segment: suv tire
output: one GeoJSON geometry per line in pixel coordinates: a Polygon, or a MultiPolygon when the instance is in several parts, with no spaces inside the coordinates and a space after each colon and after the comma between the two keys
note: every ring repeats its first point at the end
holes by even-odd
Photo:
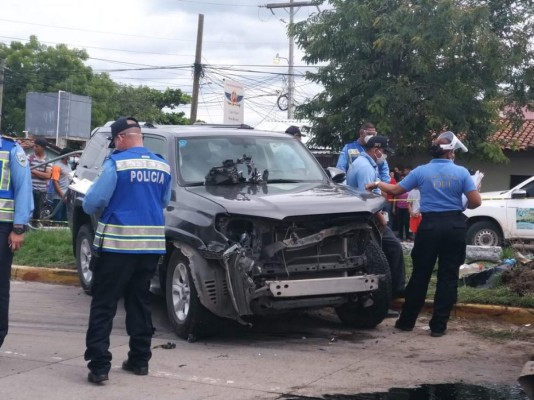
{"type": "Polygon", "coordinates": [[[91,294],[91,291],[93,274],[90,268],[90,263],[92,255],[91,250],[94,237],[94,234],[90,224],[84,224],[79,229],[76,240],[76,264],[81,286],[87,294],[91,294]]]}
{"type": "Polygon", "coordinates": [[[382,275],[379,283],[378,290],[365,294],[359,295],[359,301],[355,303],[350,302],[341,306],[336,308],[336,313],[342,322],[354,328],[367,329],[375,328],[378,325],[386,318],[391,298],[391,275],[388,262],[385,255],[382,250],[375,241],[370,241],[365,248],[365,254],[367,258],[367,266],[366,273],[371,274],[382,275]],[[372,306],[364,307],[363,305],[366,301],[361,297],[368,296],[373,302],[372,306]]]}
{"type": "Polygon", "coordinates": [[[176,334],[180,337],[189,341],[194,341],[199,337],[209,335],[217,325],[217,317],[204,307],[201,303],[192,276],[188,258],[183,255],[178,249],[174,249],[168,263],[166,277],[165,288],[168,316],[176,334]]]}

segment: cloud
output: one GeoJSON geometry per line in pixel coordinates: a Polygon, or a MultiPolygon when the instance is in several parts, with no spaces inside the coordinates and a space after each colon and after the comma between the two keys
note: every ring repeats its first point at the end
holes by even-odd
{"type": "MultiPolygon", "coordinates": [[[[181,0],[94,0],[90,2],[74,2],[70,0],[3,0],[0,18],[0,40],[5,43],[28,40],[30,35],[36,35],[41,42],[48,45],[65,42],[69,47],[85,48],[91,58],[87,63],[97,72],[108,72],[113,79],[125,84],[150,86],[156,88],[177,87],[190,93],[192,89],[192,66],[195,54],[198,14],[204,14],[204,25],[202,63],[212,66],[202,82],[199,117],[210,122],[221,122],[222,102],[217,100],[218,95],[222,96],[222,78],[241,80],[246,85],[246,95],[254,96],[245,106],[245,122],[252,124],[266,118],[283,118],[286,114],[276,110],[277,91],[283,92],[288,78],[274,73],[286,73],[287,62],[275,67],[272,62],[276,52],[287,58],[288,41],[286,30],[287,10],[280,9],[273,12],[259,6],[268,2],[261,0],[205,0],[191,1],[181,0]],[[174,66],[178,69],[142,71],[137,69],[143,66],[166,67],[174,66]],[[222,65],[230,65],[241,71],[221,70],[222,65]],[[260,71],[265,73],[247,72],[251,70],[260,71]],[[126,68],[131,71],[114,71],[126,68]]],[[[302,8],[296,16],[299,20],[315,10],[302,8]]],[[[296,50],[295,65],[301,65],[301,53],[296,50]]]]}

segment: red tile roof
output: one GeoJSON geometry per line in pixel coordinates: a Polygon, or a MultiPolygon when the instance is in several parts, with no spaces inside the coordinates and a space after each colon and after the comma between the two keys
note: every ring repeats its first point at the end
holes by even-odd
{"type": "Polygon", "coordinates": [[[503,129],[493,135],[490,140],[499,143],[503,149],[514,150],[525,150],[534,149],[534,113],[532,112],[525,111],[524,114],[525,119],[521,128],[516,133],[512,129],[512,124],[504,120],[502,121],[503,129]]]}

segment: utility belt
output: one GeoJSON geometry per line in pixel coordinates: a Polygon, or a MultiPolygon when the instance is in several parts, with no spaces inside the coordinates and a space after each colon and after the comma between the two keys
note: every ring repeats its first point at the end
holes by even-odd
{"type": "Polygon", "coordinates": [[[441,218],[459,216],[463,214],[463,212],[458,210],[456,211],[435,212],[425,212],[421,213],[421,214],[423,218],[441,218]]]}

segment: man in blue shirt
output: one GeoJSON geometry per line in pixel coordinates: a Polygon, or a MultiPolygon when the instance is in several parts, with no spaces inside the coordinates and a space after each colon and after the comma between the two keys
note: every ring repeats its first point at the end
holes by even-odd
{"type": "MultiPolygon", "coordinates": [[[[354,142],[346,144],[341,151],[338,160],[336,167],[348,173],[349,168],[353,162],[360,154],[365,153],[365,143],[370,138],[377,135],[376,129],[372,123],[366,122],[360,127],[359,136],[354,142]]],[[[387,161],[379,165],[378,170],[380,178],[383,182],[390,183],[389,167],[387,161]]]]}
{"type": "Polygon", "coordinates": [[[140,124],[132,117],[120,117],[111,126],[112,136],[110,146],[117,149],[104,163],[100,177],[89,189],[82,204],[85,212],[91,214],[102,211],[95,234],[94,244],[96,263],[92,262],[93,271],[92,298],[86,341],[85,359],[89,369],[88,380],[92,383],[102,383],[108,379],[112,356],[109,350],[109,338],[118,301],[123,295],[126,314],[126,328],[130,337],[128,358],[122,363],[122,368],[137,375],[148,375],[148,361],[151,357],[151,340],[153,333],[150,305],[150,280],[155,273],[159,257],[166,252],[165,230],[163,212],[170,199],[171,176],[169,163],[144,147],[140,124]]]}
{"type": "Polygon", "coordinates": [[[25,227],[28,223],[33,210],[33,199],[31,175],[27,158],[22,148],[11,138],[0,137],[0,185],[0,348],[8,332],[8,320],[11,270],[13,253],[23,247],[25,227]]]}
{"type": "MultiPolygon", "coordinates": [[[[379,166],[384,163],[387,157],[386,153],[390,153],[393,151],[389,148],[387,138],[383,136],[372,136],[365,145],[365,152],[361,153],[353,162],[347,174],[347,185],[365,191],[368,184],[380,181],[379,170],[379,166]]],[[[394,234],[389,226],[388,228],[383,212],[376,213],[376,220],[382,234],[382,248],[387,258],[391,273],[393,297],[403,297],[405,286],[405,268],[402,247],[399,241],[394,234]]],[[[376,194],[381,194],[379,190],[375,190],[376,194]]]]}
{"type": "Polygon", "coordinates": [[[398,184],[392,185],[377,181],[366,186],[369,191],[379,189],[394,196],[419,187],[420,195],[420,208],[422,219],[415,237],[412,253],[413,271],[406,290],[405,299],[401,314],[395,325],[400,330],[411,331],[424,304],[430,279],[437,259],[438,261],[438,275],[433,314],[429,324],[432,337],[440,337],[445,334],[450,313],[457,299],[457,287],[460,265],[464,262],[466,253],[466,219],[462,212],[464,208],[462,201],[462,194],[467,197],[467,208],[473,209],[481,205],[481,199],[474,182],[466,168],[454,164],[455,150],[461,150],[467,153],[467,149],[451,131],[443,132],[432,144],[431,151],[434,158],[430,163],[416,168],[398,184]]]}

